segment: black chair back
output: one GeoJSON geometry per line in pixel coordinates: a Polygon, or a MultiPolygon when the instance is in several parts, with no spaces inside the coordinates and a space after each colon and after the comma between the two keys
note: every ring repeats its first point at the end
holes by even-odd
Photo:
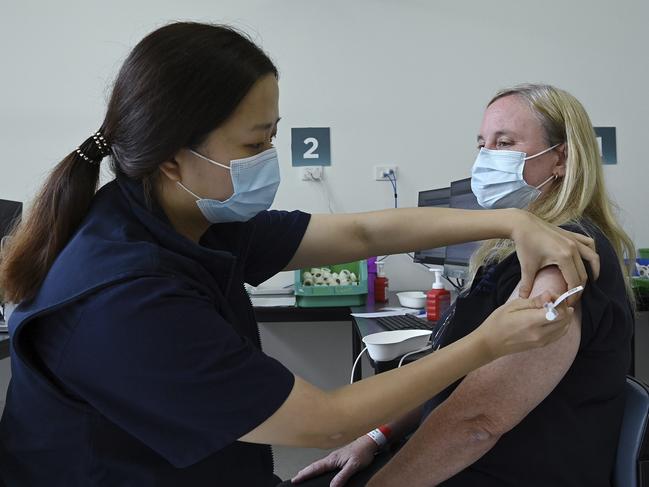
{"type": "Polygon", "coordinates": [[[614,476],[614,486],[619,487],[649,487],[649,386],[633,377],[627,377],[625,410],[619,439],[614,476]]]}

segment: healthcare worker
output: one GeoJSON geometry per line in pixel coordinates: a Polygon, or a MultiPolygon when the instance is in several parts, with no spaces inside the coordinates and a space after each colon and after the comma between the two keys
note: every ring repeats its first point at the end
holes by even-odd
{"type": "Polygon", "coordinates": [[[0,428],[0,473],[9,486],[276,486],[270,444],[318,447],[338,446],[408,411],[470,371],[502,355],[546,344],[564,334],[572,309],[563,306],[556,322],[546,322],[541,299],[520,299],[495,311],[475,333],[411,365],[329,392],[317,389],[262,353],[257,326],[243,282],[257,285],[279,271],[490,238],[510,237],[516,242],[528,284],[544,265],[558,264],[570,286],[585,282],[584,257],[596,268],[599,262],[590,240],[554,228],[518,209],[477,212],[442,209],[402,209],[350,215],[311,215],[301,212],[268,211],[280,181],[277,156],[272,144],[279,120],[277,70],[267,56],[244,36],[226,27],[191,23],[176,23],[161,28],[144,38],[127,58],[117,78],[102,127],[54,168],[26,219],[15,232],[2,262],[1,283],[9,300],[21,303],[11,317],[12,377],[0,428]],[[117,178],[97,191],[100,161],[108,155],[117,178]]]}

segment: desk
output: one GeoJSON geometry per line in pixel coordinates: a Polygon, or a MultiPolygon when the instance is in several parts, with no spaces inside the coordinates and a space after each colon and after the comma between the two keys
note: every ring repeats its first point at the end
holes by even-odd
{"type": "MultiPolygon", "coordinates": [[[[632,339],[632,354],[629,375],[636,377],[649,384],[649,311],[638,311],[636,314],[635,329],[632,339]]],[[[374,333],[385,331],[382,327],[372,320],[354,317],[354,323],[355,339],[360,342],[364,336],[374,333]]],[[[391,369],[396,367],[399,359],[392,361],[373,365],[376,373],[391,369]]],[[[431,351],[427,351],[407,357],[404,363],[408,363],[431,353],[431,351]]],[[[395,296],[390,295],[390,305],[399,306],[395,296]]],[[[371,307],[364,308],[352,308],[352,312],[363,312],[371,307]]],[[[356,373],[354,379],[356,381],[356,373]]]]}
{"type": "MultiPolygon", "coordinates": [[[[282,306],[278,307],[253,307],[257,322],[273,323],[292,322],[320,322],[345,321],[350,322],[351,328],[352,350],[352,363],[361,350],[361,343],[360,338],[356,331],[351,315],[351,311],[350,307],[301,308],[296,306],[282,306]]],[[[362,371],[359,363],[354,374],[354,381],[362,379],[362,371]]]]}
{"type": "MultiPolygon", "coordinates": [[[[357,307],[301,308],[295,306],[281,307],[255,307],[254,312],[258,322],[276,323],[281,322],[311,322],[344,321],[350,322],[351,326],[352,352],[352,364],[362,349],[361,338],[369,334],[386,330],[372,320],[351,317],[350,312],[370,312],[385,306],[399,306],[395,291],[389,294],[389,303],[369,303],[365,306],[357,307]]],[[[632,365],[632,371],[637,367],[638,369],[634,375],[649,383],[649,332],[649,312],[637,312],[636,333],[634,339],[635,356],[632,365]]],[[[9,357],[9,345],[8,336],[0,333],[0,359],[9,357]]],[[[362,376],[361,360],[359,361],[354,374],[354,381],[360,380],[362,376]]],[[[376,367],[376,371],[389,369],[393,364],[389,362],[383,365],[376,367]]],[[[420,353],[407,358],[407,362],[421,357],[420,353]]]]}
{"type": "MultiPolygon", "coordinates": [[[[375,333],[386,331],[386,329],[379,324],[374,319],[370,319],[359,317],[353,317],[354,323],[354,331],[356,334],[356,339],[359,343],[359,348],[358,353],[360,353],[360,344],[363,337],[375,333]]],[[[375,311],[379,308],[386,306],[390,306],[401,307],[395,292],[389,292],[389,303],[374,303],[365,307],[360,307],[352,308],[352,312],[368,312],[375,311]]],[[[370,357],[369,360],[374,369],[375,373],[379,373],[396,368],[401,358],[400,356],[397,359],[386,362],[374,362],[370,357]]],[[[432,350],[426,351],[411,355],[404,360],[404,364],[417,360],[432,352],[432,350]]],[[[359,380],[359,378],[357,380],[356,373],[354,375],[354,381],[359,380]]],[[[433,327],[433,334],[435,330],[433,327]]],[[[361,362],[359,361],[358,367],[361,362]]]]}
{"type": "MultiPolygon", "coordinates": [[[[362,349],[361,338],[368,334],[386,330],[376,324],[364,318],[355,318],[350,315],[351,312],[371,312],[386,306],[399,306],[398,299],[395,292],[390,292],[388,303],[369,303],[365,306],[355,307],[333,307],[311,308],[302,308],[295,306],[263,307],[253,307],[257,322],[273,323],[345,321],[350,323],[351,327],[352,353],[352,364],[362,349]]],[[[362,376],[362,368],[360,360],[354,372],[354,381],[360,380],[362,376]]]]}

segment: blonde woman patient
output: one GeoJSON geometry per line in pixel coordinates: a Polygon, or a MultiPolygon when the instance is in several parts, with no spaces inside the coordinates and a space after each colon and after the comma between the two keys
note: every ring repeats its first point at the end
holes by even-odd
{"type": "MultiPolygon", "coordinates": [[[[589,279],[567,334],[547,347],[503,357],[475,371],[422,406],[381,429],[385,435],[377,441],[366,435],[300,471],[292,482],[307,486],[327,485],[376,486],[515,487],[599,487],[610,486],[624,404],[623,388],[630,361],[630,342],[633,324],[633,305],[623,257],[634,253],[633,245],[616,220],[605,187],[599,151],[591,122],[581,103],[569,93],[549,85],[530,84],[499,91],[487,105],[477,138],[479,151],[472,169],[472,188],[482,206],[489,208],[516,207],[525,208],[548,222],[594,237],[601,261],[599,280],[589,279]]],[[[444,347],[471,332],[492,310],[517,296],[522,272],[511,241],[499,240],[486,242],[472,258],[473,282],[457,301],[453,318],[440,340],[444,347]]],[[[531,296],[547,291],[558,294],[566,291],[566,284],[557,268],[547,266],[536,275],[531,296]]]]}

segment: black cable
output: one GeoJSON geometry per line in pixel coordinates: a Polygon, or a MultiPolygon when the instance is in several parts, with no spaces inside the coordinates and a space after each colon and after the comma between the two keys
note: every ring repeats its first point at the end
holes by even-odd
{"type": "MultiPolygon", "coordinates": [[[[442,277],[458,291],[462,289],[464,284],[460,285],[457,284],[451,281],[447,276],[442,273],[442,277]]],[[[432,269],[433,267],[421,262],[416,263],[428,269],[432,269]]],[[[414,260],[414,254],[412,253],[406,253],[406,254],[414,260]]]]}
{"type": "Polygon", "coordinates": [[[462,291],[460,290],[464,287],[463,286],[452,282],[446,275],[442,275],[442,277],[454,287],[457,291],[462,291]]]}
{"type": "MultiPolygon", "coordinates": [[[[397,187],[396,178],[394,175],[393,171],[389,170],[391,171],[386,176],[392,185],[394,193],[395,207],[395,209],[398,208],[398,200],[397,187]]],[[[376,262],[382,262],[386,260],[389,256],[390,255],[386,255],[381,258],[376,260],[376,262]]]]}
{"type": "MultiPolygon", "coordinates": [[[[392,185],[394,192],[395,208],[398,208],[398,195],[396,177],[393,171],[391,170],[386,176],[392,185]]],[[[442,277],[458,291],[461,291],[464,285],[464,279],[460,285],[459,281],[455,283],[448,277],[442,273],[442,277]]],[[[386,255],[381,258],[376,260],[376,262],[382,262],[386,260],[390,255],[386,255]]],[[[424,263],[419,262],[418,264],[423,266],[428,269],[434,268],[424,263]]],[[[405,254],[414,260],[414,254],[410,253],[405,254]]]]}
{"type": "Polygon", "coordinates": [[[394,192],[395,208],[398,208],[398,196],[397,187],[396,176],[395,176],[393,171],[391,169],[387,176],[388,180],[391,182],[393,189],[394,192]]]}

